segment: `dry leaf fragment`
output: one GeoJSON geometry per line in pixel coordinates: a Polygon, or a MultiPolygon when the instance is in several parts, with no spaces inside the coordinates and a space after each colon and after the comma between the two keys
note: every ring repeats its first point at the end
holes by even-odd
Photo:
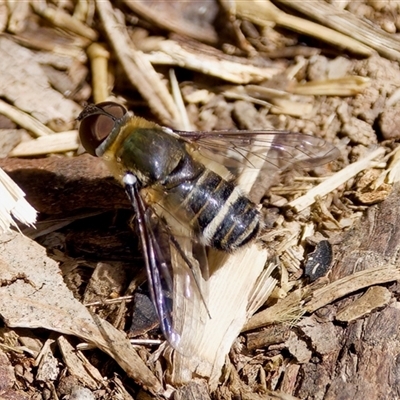
{"type": "MultiPolygon", "coordinates": [[[[82,108],[74,102],[66,98],[50,86],[48,79],[32,51],[19,45],[3,35],[0,39],[0,59],[2,60],[0,70],[0,96],[4,99],[6,99],[16,107],[25,112],[30,114],[44,125],[48,124],[52,121],[56,121],[61,130],[72,129],[76,117],[82,108]]],[[[26,126],[22,126],[28,130],[31,129],[26,126]]],[[[15,122],[21,125],[17,119],[15,122]]]]}
{"type": "Polygon", "coordinates": [[[45,249],[36,243],[18,233],[10,233],[0,237],[1,270],[3,282],[8,282],[0,287],[0,313],[7,326],[15,327],[42,328],[76,336],[94,345],[113,357],[129,376],[152,392],[159,393],[163,391],[159,382],[147,367],[130,344],[124,333],[117,330],[107,322],[92,314],[79,302],[74,298],[62,279],[57,263],[47,257],[45,249]]]}

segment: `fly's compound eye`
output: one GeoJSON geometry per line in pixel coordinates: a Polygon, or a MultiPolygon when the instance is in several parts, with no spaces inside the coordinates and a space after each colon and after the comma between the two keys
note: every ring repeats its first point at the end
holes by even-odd
{"type": "Polygon", "coordinates": [[[84,147],[89,154],[96,156],[96,150],[101,143],[108,137],[114,127],[115,123],[126,114],[127,110],[120,104],[113,102],[104,102],[94,105],[88,105],[77,118],[80,122],[79,131],[80,139],[84,147]]]}

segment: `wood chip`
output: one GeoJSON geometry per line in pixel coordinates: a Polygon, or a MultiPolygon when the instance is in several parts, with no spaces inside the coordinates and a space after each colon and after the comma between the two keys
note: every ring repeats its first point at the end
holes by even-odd
{"type": "Polygon", "coordinates": [[[54,132],[41,123],[37,120],[31,116],[23,112],[19,109],[10,105],[4,101],[0,100],[0,113],[6,116],[20,126],[33,133],[35,137],[40,137],[53,134],[54,132]]]}
{"type": "Polygon", "coordinates": [[[279,65],[260,67],[241,62],[239,58],[230,57],[215,49],[207,46],[185,41],[161,40],[156,43],[150,54],[146,55],[147,60],[152,63],[157,64],[177,65],[192,70],[201,72],[205,74],[217,77],[233,83],[242,84],[258,82],[271,78],[282,71],[279,65]]]}
{"type": "MultiPolygon", "coordinates": [[[[278,0],[278,3],[289,7],[309,16],[313,19],[319,21],[324,26],[329,26],[336,31],[338,31],[376,50],[381,54],[389,59],[400,60],[400,45],[394,36],[365,20],[356,16],[349,12],[334,5],[324,2],[316,2],[312,8],[308,7],[307,3],[299,2],[295,2],[287,0],[278,0]]],[[[344,42],[347,44],[347,40],[344,42]]]]}
{"type": "Polygon", "coordinates": [[[81,352],[77,352],[69,342],[64,336],[60,336],[57,340],[58,345],[63,357],[63,359],[68,369],[70,374],[77,377],[81,383],[90,388],[94,390],[100,388],[103,381],[103,378],[100,373],[86,358],[81,352]]]}
{"type": "Polygon", "coordinates": [[[372,161],[377,158],[381,157],[386,151],[382,148],[378,148],[370,153],[359,161],[349,165],[309,191],[303,196],[296,199],[288,204],[291,207],[297,211],[295,212],[300,212],[314,203],[317,197],[322,197],[334,190],[356,175],[360,172],[372,166],[372,161]]]}
{"type": "Polygon", "coordinates": [[[55,153],[64,153],[70,151],[75,151],[78,149],[80,142],[78,136],[78,131],[68,131],[61,133],[55,133],[51,135],[43,136],[31,141],[22,142],[11,151],[9,155],[13,157],[21,157],[34,156],[55,153]]]}
{"type": "Polygon", "coordinates": [[[65,12],[60,8],[56,8],[41,2],[33,2],[32,6],[35,12],[52,23],[56,26],[63,29],[77,34],[87,38],[92,41],[95,41],[98,37],[98,33],[80,21],[69,14],[65,12]]]}
{"type": "Polygon", "coordinates": [[[377,309],[382,307],[388,304],[392,296],[391,292],[387,289],[381,286],[374,286],[369,288],[365,294],[339,311],[336,316],[336,320],[343,322],[350,322],[355,320],[361,318],[377,309]]]}
{"type": "Polygon", "coordinates": [[[192,315],[190,309],[185,310],[185,314],[176,316],[185,320],[182,336],[190,342],[193,352],[190,357],[177,353],[175,355],[171,379],[175,383],[191,381],[193,375],[209,376],[210,388],[216,388],[226,356],[232,344],[238,335],[248,316],[247,313],[248,299],[254,289],[255,284],[264,267],[268,254],[265,250],[261,250],[258,244],[254,244],[232,255],[218,254],[220,259],[218,263],[214,263],[219,269],[213,273],[209,280],[202,285],[202,291],[211,316],[211,320],[202,306],[200,313],[192,315]],[[251,259],[251,266],[248,265],[251,259]]]}
{"type": "Polygon", "coordinates": [[[365,90],[370,84],[370,79],[368,78],[357,76],[350,76],[336,79],[329,79],[321,81],[313,81],[301,84],[299,83],[294,85],[290,90],[292,93],[300,95],[315,95],[338,96],[353,96],[365,90]]]}
{"type": "MultiPolygon", "coordinates": [[[[328,24],[320,25],[305,19],[285,13],[277,8],[269,0],[258,1],[253,0],[244,2],[236,1],[236,15],[244,19],[249,20],[254,23],[263,26],[267,26],[272,23],[282,27],[314,37],[329,43],[336,47],[343,48],[365,56],[373,55],[372,49],[359,41],[352,38],[346,34],[342,34],[332,29],[327,28],[328,24]]],[[[331,16],[336,10],[331,10],[324,15],[331,16]]],[[[307,12],[314,12],[313,7],[307,12]]],[[[290,3],[289,1],[284,3],[290,3]]]]}
{"type": "Polygon", "coordinates": [[[108,71],[108,60],[110,57],[110,53],[106,50],[104,46],[97,43],[93,43],[87,50],[91,63],[92,80],[93,92],[93,97],[94,103],[99,103],[105,101],[109,96],[108,71]]]}
{"type": "Polygon", "coordinates": [[[400,270],[386,266],[385,267],[373,268],[357,272],[349,276],[336,281],[313,292],[312,297],[304,306],[305,310],[309,312],[313,312],[326,305],[331,303],[336,300],[356,291],[370,286],[400,280],[400,270]]]}
{"type": "Polygon", "coordinates": [[[36,221],[37,216],[37,212],[25,199],[25,194],[0,167],[0,234],[9,231],[12,226],[17,227],[16,223],[14,219],[18,220],[24,224],[32,227],[36,221]]]}

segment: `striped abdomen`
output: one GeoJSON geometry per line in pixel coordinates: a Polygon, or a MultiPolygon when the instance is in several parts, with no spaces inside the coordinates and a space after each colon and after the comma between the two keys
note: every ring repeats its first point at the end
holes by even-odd
{"type": "Polygon", "coordinates": [[[244,245],[254,239],[259,231],[260,227],[260,214],[255,204],[241,194],[240,190],[232,183],[227,181],[209,169],[204,168],[195,181],[191,182],[191,189],[187,194],[183,206],[185,208],[195,215],[190,223],[199,229],[207,244],[208,245],[217,249],[225,251],[232,251],[244,245]]]}

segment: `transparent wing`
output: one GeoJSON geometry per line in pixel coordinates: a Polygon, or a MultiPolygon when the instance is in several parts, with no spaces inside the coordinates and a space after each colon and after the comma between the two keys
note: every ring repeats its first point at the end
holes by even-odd
{"type": "Polygon", "coordinates": [[[202,277],[206,280],[209,278],[209,270],[205,245],[201,242],[201,230],[198,224],[195,213],[189,208],[182,205],[181,196],[175,192],[173,188],[169,190],[156,186],[148,188],[141,189],[144,198],[150,199],[151,207],[155,215],[157,215],[159,220],[163,222],[164,230],[168,233],[170,243],[176,247],[181,243],[181,248],[188,247],[187,243],[183,244],[184,239],[190,240],[190,249],[184,249],[188,252],[195,258],[199,265],[202,277]]]}
{"type": "Polygon", "coordinates": [[[136,178],[132,173],[127,173],[124,178],[125,188],[136,214],[136,218],[147,272],[150,296],[156,310],[160,323],[160,327],[163,334],[172,347],[184,355],[190,356],[191,349],[186,346],[187,341],[182,337],[183,321],[189,317],[190,323],[194,324],[194,319],[187,315],[183,315],[192,303],[204,309],[205,303],[200,286],[201,273],[197,275],[195,269],[196,260],[192,254],[191,247],[192,238],[176,238],[167,224],[150,205],[146,204],[141,195],[138,187],[136,178]]]}
{"type": "Polygon", "coordinates": [[[340,152],[334,145],[320,138],[308,135],[286,131],[238,131],[190,132],[180,131],[176,132],[182,139],[190,143],[201,156],[217,162],[229,168],[253,168],[262,169],[272,165],[280,170],[291,168],[310,168],[330,162],[339,157],[340,152]]]}

